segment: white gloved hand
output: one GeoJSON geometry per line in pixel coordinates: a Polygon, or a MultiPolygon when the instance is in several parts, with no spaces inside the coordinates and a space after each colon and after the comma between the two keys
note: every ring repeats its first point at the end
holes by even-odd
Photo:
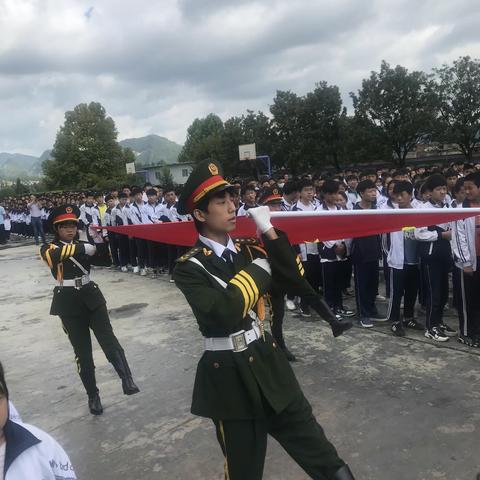
{"type": "Polygon", "coordinates": [[[246,215],[252,218],[255,222],[258,230],[263,234],[274,227],[270,221],[271,217],[270,209],[266,206],[261,206],[259,207],[251,208],[247,210],[246,215]]]}
{"type": "Polygon", "coordinates": [[[89,234],[93,240],[95,244],[105,243],[104,242],[101,232],[98,229],[91,226],[89,226],[89,234]]]}
{"type": "Polygon", "coordinates": [[[91,256],[92,256],[96,253],[96,249],[95,245],[90,244],[86,243],[84,245],[86,255],[91,256]]]}

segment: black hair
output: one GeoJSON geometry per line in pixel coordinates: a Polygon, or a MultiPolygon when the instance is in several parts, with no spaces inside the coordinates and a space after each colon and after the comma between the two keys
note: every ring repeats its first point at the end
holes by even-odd
{"type": "MultiPolygon", "coordinates": [[[[462,177],[458,179],[453,188],[453,193],[454,195],[458,193],[464,186],[464,183],[466,178],[462,177]]],[[[469,175],[473,175],[471,174],[470,174],[466,176],[468,177],[469,175]]]]}
{"type": "Polygon", "coordinates": [[[476,187],[480,187],[480,172],[478,171],[470,173],[464,177],[464,181],[469,181],[475,183],[476,187]]]}
{"type": "Polygon", "coordinates": [[[291,193],[297,192],[299,191],[299,187],[296,181],[288,181],[284,184],[283,189],[283,194],[288,195],[293,194],[291,193]]]}
{"type": "Polygon", "coordinates": [[[446,187],[447,183],[445,178],[442,174],[438,173],[434,173],[428,177],[424,185],[424,189],[431,191],[438,187],[446,187]]]}
{"type": "Polygon", "coordinates": [[[357,180],[358,182],[358,178],[357,175],[351,174],[346,177],[346,180],[347,182],[353,180],[357,180]]]}
{"type": "Polygon", "coordinates": [[[307,178],[303,178],[299,183],[298,187],[300,192],[305,188],[314,186],[313,181],[307,178]]]}
{"type": "Polygon", "coordinates": [[[163,189],[163,193],[165,194],[170,192],[174,192],[175,194],[176,190],[175,192],[175,187],[172,185],[166,185],[163,189]]]}
{"type": "Polygon", "coordinates": [[[394,184],[393,192],[394,194],[398,194],[402,192],[406,192],[411,195],[413,191],[413,186],[411,182],[407,181],[395,181],[395,186],[394,184]]]}
{"type": "Polygon", "coordinates": [[[4,394],[8,401],[9,395],[9,394],[6,382],[4,370],[2,363],[0,361],[0,394],[4,394]]]}
{"type": "Polygon", "coordinates": [[[367,179],[360,182],[359,183],[357,187],[357,192],[360,194],[366,191],[367,189],[376,188],[376,186],[374,182],[371,180],[367,179]]]}
{"type": "Polygon", "coordinates": [[[321,191],[325,194],[333,194],[338,193],[339,188],[339,184],[336,180],[328,179],[329,180],[325,180],[324,184],[322,186],[321,191]]]}
{"type": "Polygon", "coordinates": [[[246,191],[256,191],[255,185],[251,183],[247,183],[247,184],[243,186],[241,190],[241,194],[244,195],[248,192],[246,191]]]}

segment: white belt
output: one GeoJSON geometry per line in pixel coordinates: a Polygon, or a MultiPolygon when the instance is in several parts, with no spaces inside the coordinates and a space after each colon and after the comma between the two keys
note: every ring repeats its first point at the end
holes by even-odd
{"type": "Polygon", "coordinates": [[[232,350],[235,352],[240,352],[246,350],[249,344],[260,338],[260,330],[252,321],[252,329],[246,331],[242,330],[232,334],[227,337],[209,338],[205,338],[205,350],[211,351],[232,350]]]}
{"type": "Polygon", "coordinates": [[[86,285],[90,282],[90,278],[89,275],[83,275],[82,277],[78,277],[74,279],[70,279],[61,281],[61,282],[57,281],[55,285],[62,287],[74,287],[78,289],[85,285],[86,285]]]}

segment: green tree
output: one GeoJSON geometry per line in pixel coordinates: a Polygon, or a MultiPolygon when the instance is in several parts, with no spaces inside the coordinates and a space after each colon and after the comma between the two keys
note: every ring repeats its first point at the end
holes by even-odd
{"type": "Polygon", "coordinates": [[[187,138],[183,148],[179,156],[179,162],[192,162],[197,163],[207,158],[209,158],[221,161],[223,158],[223,151],[222,138],[224,127],[222,120],[216,115],[212,113],[201,119],[196,118],[187,130],[187,138]]]}
{"type": "Polygon", "coordinates": [[[439,116],[439,127],[437,133],[439,140],[450,143],[456,143],[466,158],[470,162],[475,146],[479,143],[480,127],[480,60],[473,60],[468,56],[458,58],[452,65],[444,64],[441,68],[435,69],[436,77],[432,87],[438,99],[437,105],[439,116]]]}
{"type": "Polygon", "coordinates": [[[295,173],[305,166],[305,162],[301,156],[304,150],[304,134],[302,126],[303,99],[296,94],[290,91],[277,91],[273,103],[270,107],[270,111],[273,116],[273,130],[277,138],[276,159],[277,166],[284,166],[294,173],[295,173]]]}
{"type": "Polygon", "coordinates": [[[18,195],[22,195],[28,193],[29,193],[29,188],[22,183],[20,178],[17,178],[16,181],[14,189],[15,194],[18,195]]]}
{"type": "Polygon", "coordinates": [[[388,144],[397,157],[395,162],[399,167],[404,165],[408,152],[433,131],[435,123],[435,103],[430,86],[430,76],[420,71],[409,71],[400,65],[392,69],[387,62],[382,61],[380,72],[371,72],[370,78],[363,80],[362,86],[357,95],[350,93],[353,100],[356,116],[364,117],[379,127],[384,141],[388,144]]]}
{"type": "Polygon", "coordinates": [[[79,104],[71,111],[66,111],[64,124],[58,131],[52,154],[52,159],[45,161],[42,166],[48,187],[53,189],[76,188],[88,188],[103,183],[111,184],[118,181],[124,176],[125,166],[124,167],[125,153],[117,142],[117,133],[113,119],[107,116],[104,108],[100,103],[92,102],[88,104],[79,104]]]}

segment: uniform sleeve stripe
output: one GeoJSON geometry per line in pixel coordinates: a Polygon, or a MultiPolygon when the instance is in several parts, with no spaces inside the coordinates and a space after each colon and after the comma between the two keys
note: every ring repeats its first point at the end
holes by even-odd
{"type": "Polygon", "coordinates": [[[247,292],[244,286],[238,281],[234,278],[230,280],[230,283],[238,287],[240,290],[243,296],[244,300],[244,304],[243,317],[245,317],[247,313],[249,301],[247,292]]]}
{"type": "Polygon", "coordinates": [[[236,280],[237,280],[243,284],[249,296],[249,301],[248,310],[250,310],[254,304],[256,302],[257,298],[253,289],[249,283],[249,282],[240,276],[237,275],[236,280]]]}
{"type": "Polygon", "coordinates": [[[77,245],[73,244],[71,246],[70,256],[74,256],[76,248],[76,246],[77,245]]]}
{"type": "Polygon", "coordinates": [[[65,245],[62,247],[60,259],[63,260],[66,254],[66,251],[68,246],[66,245],[65,245]]]}
{"type": "Polygon", "coordinates": [[[257,286],[254,280],[250,274],[245,271],[241,271],[236,275],[244,278],[244,282],[245,280],[249,285],[253,291],[254,295],[254,301],[256,302],[258,299],[259,295],[259,291],[257,286]]]}
{"type": "Polygon", "coordinates": [[[53,265],[50,254],[51,247],[48,247],[50,248],[46,250],[45,255],[45,256],[47,263],[52,270],[53,266],[53,265]]]}

